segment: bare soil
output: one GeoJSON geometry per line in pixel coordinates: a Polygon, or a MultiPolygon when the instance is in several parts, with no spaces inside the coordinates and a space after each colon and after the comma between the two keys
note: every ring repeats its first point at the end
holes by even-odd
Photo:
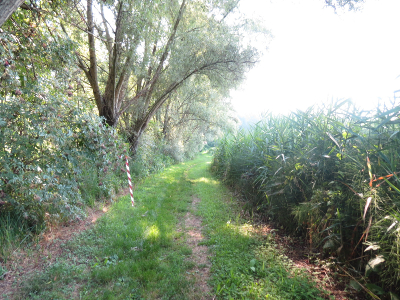
{"type": "Polygon", "coordinates": [[[192,253],[189,259],[196,265],[187,274],[188,278],[193,279],[195,283],[191,288],[191,293],[190,295],[191,299],[200,300],[207,300],[216,299],[212,295],[212,290],[207,282],[210,277],[210,265],[208,247],[203,245],[198,245],[204,238],[202,234],[202,219],[194,214],[197,209],[197,205],[201,200],[197,197],[193,197],[191,208],[193,213],[189,211],[185,216],[184,225],[186,236],[186,244],[192,249],[192,253]]]}

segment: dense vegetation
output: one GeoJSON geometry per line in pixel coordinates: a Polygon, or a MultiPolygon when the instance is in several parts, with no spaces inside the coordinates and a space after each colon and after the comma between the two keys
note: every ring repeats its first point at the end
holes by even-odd
{"type": "MultiPolygon", "coordinates": [[[[209,173],[210,155],[204,153],[194,160],[172,166],[160,173],[151,175],[142,181],[135,191],[137,206],[132,209],[127,196],[115,203],[110,211],[99,220],[93,228],[78,234],[71,240],[62,245],[64,252],[55,260],[47,259],[44,270],[39,270],[21,282],[12,299],[207,299],[214,297],[221,299],[277,299],[319,300],[326,299],[327,293],[321,292],[305,273],[284,256],[274,242],[272,235],[257,234],[247,220],[242,220],[240,203],[231,197],[229,190],[209,173]],[[210,252],[199,253],[188,240],[203,233],[204,239],[197,244],[202,248],[206,243],[210,252]],[[203,229],[195,226],[191,218],[203,218],[203,229]],[[211,289],[206,289],[198,281],[209,281],[211,289]],[[211,253],[210,259],[204,259],[211,253]]],[[[0,297],[8,298],[0,292],[0,297]]]]}
{"type": "Polygon", "coordinates": [[[346,100],[321,108],[312,107],[305,111],[298,111],[286,116],[278,116],[268,115],[248,132],[242,131],[235,135],[226,136],[219,144],[213,164],[214,171],[226,182],[240,189],[248,203],[248,210],[255,210],[282,225],[289,231],[305,237],[311,250],[318,249],[340,266],[347,261],[347,273],[361,281],[351,283],[356,288],[361,288],[361,284],[374,294],[383,295],[389,291],[398,293],[400,284],[400,181],[398,175],[400,164],[400,107],[382,108],[374,112],[359,111],[346,100]]]}
{"type": "MultiPolygon", "coordinates": [[[[225,131],[235,128],[235,120],[225,99],[228,91],[242,80],[244,73],[257,61],[258,51],[241,40],[243,32],[263,32],[241,17],[234,20],[228,20],[237,7],[237,1],[225,0],[209,2],[163,1],[47,1],[36,0],[24,3],[1,25],[0,36],[0,261],[6,260],[12,251],[27,242],[50,223],[66,222],[82,218],[88,205],[93,206],[96,199],[112,200],[122,182],[126,183],[126,170],[121,155],[129,155],[131,171],[135,181],[172,164],[192,157],[225,131]]],[[[0,277],[4,273],[0,267],[0,277]]]]}
{"type": "MultiPolygon", "coordinates": [[[[235,120],[225,99],[230,89],[238,85],[246,73],[257,61],[260,52],[249,44],[249,34],[256,34],[258,41],[268,33],[256,23],[236,14],[238,1],[232,0],[205,1],[125,1],[65,0],[52,1],[32,0],[23,4],[9,18],[1,15],[0,51],[0,262],[6,261],[12,252],[26,243],[49,224],[80,219],[85,215],[85,209],[99,199],[113,199],[126,175],[120,155],[131,155],[131,173],[136,180],[172,164],[192,158],[207,144],[235,128],[235,120]]],[[[400,273],[399,146],[399,107],[381,109],[374,113],[361,112],[350,106],[344,111],[345,101],[335,106],[294,113],[289,117],[268,116],[250,132],[240,132],[221,141],[215,157],[213,169],[225,181],[240,188],[248,201],[248,206],[277,221],[289,230],[305,236],[311,248],[320,248],[340,265],[346,260],[352,263],[346,272],[359,281],[352,284],[356,288],[364,288],[371,294],[399,293],[400,273]]],[[[354,7],[359,1],[326,1],[328,5],[354,7]]],[[[233,272],[226,283],[239,280],[233,272]]],[[[6,272],[0,263],[0,277],[6,272]]],[[[219,293],[230,294],[221,287],[219,293]]]]}

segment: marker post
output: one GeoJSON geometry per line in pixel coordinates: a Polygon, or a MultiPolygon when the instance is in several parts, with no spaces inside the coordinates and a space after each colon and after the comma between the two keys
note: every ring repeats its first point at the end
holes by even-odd
{"type": "MultiPolygon", "coordinates": [[[[134,203],[133,192],[131,178],[129,166],[128,160],[128,156],[125,155],[126,165],[126,169],[127,173],[128,181],[130,192],[132,206],[134,206],[134,203]]],[[[119,157],[122,158],[122,156],[119,157]]]]}

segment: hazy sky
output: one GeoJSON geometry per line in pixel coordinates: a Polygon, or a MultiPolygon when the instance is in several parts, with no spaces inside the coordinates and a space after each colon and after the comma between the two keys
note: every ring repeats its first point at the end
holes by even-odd
{"type": "Polygon", "coordinates": [[[367,108],[375,107],[379,98],[386,100],[393,96],[394,90],[400,89],[400,69],[400,0],[367,0],[360,12],[339,11],[336,15],[332,9],[324,6],[324,0],[242,0],[241,10],[249,15],[262,17],[264,24],[274,37],[269,45],[269,49],[261,59],[260,64],[250,71],[240,89],[231,93],[233,105],[240,115],[258,114],[267,110],[283,114],[291,110],[305,108],[315,103],[340,98],[351,98],[360,106],[367,108]]]}

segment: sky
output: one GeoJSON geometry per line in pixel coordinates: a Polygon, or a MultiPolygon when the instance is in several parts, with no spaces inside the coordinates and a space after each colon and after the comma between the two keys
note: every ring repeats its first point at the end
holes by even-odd
{"type": "MultiPolygon", "coordinates": [[[[231,93],[232,104],[239,116],[258,116],[262,112],[268,111],[279,114],[287,114],[290,110],[304,109],[314,104],[333,100],[350,98],[358,107],[366,109],[375,108],[379,101],[393,100],[393,91],[400,90],[400,0],[366,0],[360,11],[352,12],[341,10],[335,14],[333,9],[325,6],[325,0],[242,0],[240,10],[248,16],[262,18],[264,26],[269,29],[274,38],[268,43],[268,49],[261,59],[259,64],[247,74],[247,78],[239,88],[231,93]]],[[[266,47],[261,44],[257,47],[266,47]]]]}

